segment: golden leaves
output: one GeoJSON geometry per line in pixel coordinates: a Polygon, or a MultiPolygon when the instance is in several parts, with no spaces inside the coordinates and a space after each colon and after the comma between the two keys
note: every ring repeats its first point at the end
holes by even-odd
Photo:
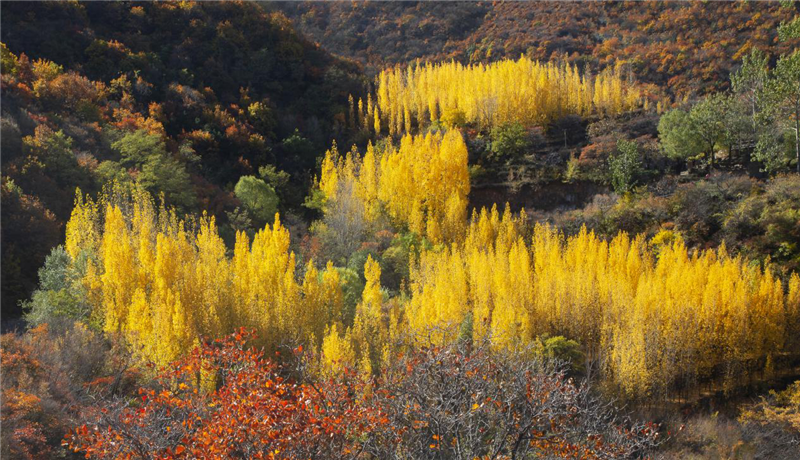
{"type": "Polygon", "coordinates": [[[537,226],[527,242],[509,214],[501,219],[495,209],[474,218],[463,244],[436,251],[424,251],[411,269],[411,297],[405,309],[411,331],[433,337],[436,343],[456,336],[467,322],[474,338],[489,337],[499,347],[513,348],[542,334],[562,334],[580,341],[588,354],[599,357],[605,364],[605,376],[629,397],[640,397],[656,392],[667,392],[679,376],[710,371],[725,364],[738,363],[780,352],[798,333],[800,278],[791,278],[787,293],[778,278],[740,258],[729,257],[724,249],[691,254],[679,238],[659,242],[657,258],[643,237],[631,238],[622,233],[607,243],[586,230],[568,238],[549,227],[537,226]]]}
{"type": "MultiPolygon", "coordinates": [[[[486,65],[480,64],[465,66],[455,62],[409,65],[404,72],[398,67],[384,70],[376,79],[378,102],[375,113],[380,113],[391,136],[411,132],[413,126],[421,127],[429,122],[440,121],[449,127],[461,127],[467,122],[485,128],[517,121],[526,125],[542,125],[563,114],[588,115],[594,113],[615,114],[636,108],[639,103],[639,91],[627,82],[615,68],[610,68],[595,77],[580,74],[573,65],[535,62],[524,56],[517,60],[506,59],[486,65]]],[[[376,120],[375,131],[380,132],[380,125],[376,120]]]]}

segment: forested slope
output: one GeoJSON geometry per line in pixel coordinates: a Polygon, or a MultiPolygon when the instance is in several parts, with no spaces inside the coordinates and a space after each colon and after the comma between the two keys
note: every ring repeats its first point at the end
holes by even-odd
{"type": "Polygon", "coordinates": [[[725,88],[728,76],[737,61],[753,47],[767,50],[775,56],[795,46],[796,42],[778,44],[776,32],[777,25],[794,17],[791,9],[782,8],[776,2],[399,2],[288,2],[275,7],[287,13],[300,30],[333,52],[356,59],[377,69],[385,66],[410,62],[416,59],[438,61],[452,58],[462,63],[494,61],[503,58],[518,58],[521,53],[538,60],[552,60],[566,57],[569,62],[599,70],[608,65],[620,62],[628,65],[638,80],[656,85],[669,95],[680,97],[725,88]]]}
{"type": "Polygon", "coordinates": [[[183,2],[159,3],[2,3],[2,271],[3,333],[0,455],[4,458],[559,458],[777,458],[799,447],[800,382],[753,405],[739,402],[797,379],[800,360],[800,16],[794,3],[377,3],[275,4],[183,2]],[[304,39],[281,9],[324,45],[304,39]]]}
{"type": "Polygon", "coordinates": [[[3,73],[2,80],[3,226],[3,316],[17,314],[17,301],[28,296],[48,250],[59,243],[74,200],[76,186],[87,192],[97,192],[106,181],[114,179],[127,184],[138,178],[154,196],[163,193],[167,203],[189,212],[207,211],[222,218],[242,205],[231,221],[254,220],[259,226],[270,212],[243,214],[244,207],[232,189],[242,175],[257,175],[261,166],[274,165],[273,177],[292,179],[281,191],[280,208],[299,206],[317,164],[317,157],[342,131],[348,95],[359,91],[362,85],[358,65],[333,57],[298,34],[280,13],[268,13],[252,3],[175,3],[77,2],[27,3],[2,4],[3,73]]]}

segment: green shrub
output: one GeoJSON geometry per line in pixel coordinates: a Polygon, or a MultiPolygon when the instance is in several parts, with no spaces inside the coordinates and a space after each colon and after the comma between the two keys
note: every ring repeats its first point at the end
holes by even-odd
{"type": "Polygon", "coordinates": [[[58,246],[46,257],[44,266],[39,269],[39,288],[33,292],[31,299],[23,304],[26,321],[33,325],[43,324],[65,319],[78,320],[85,319],[89,313],[88,306],[80,300],[82,296],[76,290],[76,275],[71,258],[62,245],[58,246]]]}
{"type": "Polygon", "coordinates": [[[490,150],[493,160],[509,162],[518,159],[525,154],[530,145],[525,128],[519,123],[508,123],[492,129],[490,135],[491,139],[490,150]]]}
{"type": "Polygon", "coordinates": [[[640,172],[642,168],[642,160],[636,143],[629,140],[619,139],[617,143],[617,150],[608,158],[609,178],[612,186],[616,192],[622,194],[630,192],[636,183],[636,177],[640,172]]]}
{"type": "Polygon", "coordinates": [[[568,364],[571,370],[581,373],[584,369],[585,357],[578,342],[561,336],[550,337],[546,335],[542,335],[538,339],[540,346],[539,350],[542,355],[547,358],[552,359],[568,364]]]}
{"type": "Polygon", "coordinates": [[[274,189],[264,181],[253,176],[242,176],[235,186],[234,193],[254,220],[260,226],[266,223],[272,223],[278,210],[279,199],[274,189]]]}

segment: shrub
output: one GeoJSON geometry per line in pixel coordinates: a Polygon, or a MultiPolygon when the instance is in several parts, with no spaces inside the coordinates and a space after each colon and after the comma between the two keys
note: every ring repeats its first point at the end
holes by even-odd
{"type": "Polygon", "coordinates": [[[367,435],[385,423],[386,418],[357,395],[363,394],[364,384],[355,379],[347,385],[324,381],[311,386],[290,380],[281,375],[285,370],[264,358],[263,353],[245,344],[253,335],[242,331],[198,347],[186,357],[166,368],[159,374],[153,387],[141,388],[137,399],[121,398],[111,399],[94,408],[86,423],[76,428],[66,439],[71,448],[85,453],[87,458],[111,459],[122,458],[229,458],[243,456],[249,458],[344,458],[357,456],[369,439],[367,435]]]}
{"type": "Polygon", "coordinates": [[[61,442],[76,418],[80,417],[84,406],[97,397],[102,399],[113,392],[126,393],[138,375],[130,370],[126,351],[80,324],[63,323],[60,327],[39,326],[24,334],[5,333],[0,340],[3,375],[2,384],[2,436],[0,454],[4,458],[18,458],[25,459],[65,457],[68,453],[61,447],[61,442]]]}
{"type": "Polygon", "coordinates": [[[621,194],[627,193],[631,191],[636,182],[636,176],[640,172],[642,165],[641,156],[639,153],[637,143],[621,139],[617,143],[616,151],[609,157],[608,162],[610,181],[615,191],[621,194]]]}
{"type": "Polygon", "coordinates": [[[45,125],[38,125],[35,130],[34,135],[23,138],[24,149],[33,162],[41,162],[43,172],[54,178],[57,184],[70,190],[70,187],[83,186],[88,183],[88,172],[79,166],[77,159],[73,151],[73,140],[61,131],[54,131],[45,125]]]}
{"type": "Polygon", "coordinates": [[[755,189],[758,193],[751,193],[742,197],[737,203],[726,209],[722,218],[722,233],[728,244],[755,257],[769,254],[774,262],[780,263],[787,270],[800,268],[800,248],[797,243],[800,239],[800,230],[796,224],[800,219],[800,179],[795,174],[776,177],[767,183],[763,190],[755,189]]]}
{"type": "Polygon", "coordinates": [[[690,245],[698,245],[706,242],[719,243],[719,236],[717,232],[722,228],[724,215],[739,200],[747,196],[756,189],[757,185],[752,179],[724,174],[715,174],[704,180],[682,186],[677,191],[670,200],[675,214],[675,223],[690,245]]]}
{"type": "Polygon", "coordinates": [[[572,371],[579,372],[584,370],[585,357],[578,342],[561,336],[550,337],[543,336],[538,339],[541,346],[541,353],[545,358],[566,364],[572,371]]]}
{"type": "MultiPolygon", "coordinates": [[[[375,402],[390,421],[385,429],[376,432],[377,441],[368,445],[369,451],[378,458],[487,458],[493,455],[500,458],[629,458],[646,454],[656,443],[655,427],[615,418],[614,411],[590,394],[588,386],[579,386],[567,379],[563,370],[546,359],[531,357],[530,349],[514,353],[496,352],[485,342],[470,346],[463,342],[459,345],[418,349],[408,353],[391,363],[374,391],[375,402]]],[[[549,339],[551,350],[573,348],[562,338],[549,339]]]]}
{"type": "Polygon", "coordinates": [[[786,389],[780,392],[770,391],[767,398],[762,397],[760,402],[743,410],[739,420],[749,429],[759,434],[762,439],[772,438],[773,442],[777,441],[778,447],[777,452],[786,452],[782,449],[792,450],[800,448],[800,381],[796,381],[786,389]]]}
{"type": "Polygon", "coordinates": [[[525,128],[519,123],[509,123],[491,129],[491,139],[490,150],[494,160],[506,162],[517,160],[526,152],[530,145],[525,128]]]}
{"type": "Polygon", "coordinates": [[[237,183],[234,190],[236,197],[240,200],[250,216],[255,219],[256,225],[260,227],[267,223],[272,224],[275,215],[278,211],[279,200],[274,188],[261,179],[251,176],[242,176],[237,183]]]}
{"type": "Polygon", "coordinates": [[[24,303],[25,318],[31,325],[37,325],[65,320],[78,320],[86,318],[89,314],[88,307],[81,300],[82,294],[79,287],[79,275],[75,273],[71,258],[62,245],[58,246],[46,257],[44,265],[39,271],[39,287],[32,295],[31,299],[24,303]]]}

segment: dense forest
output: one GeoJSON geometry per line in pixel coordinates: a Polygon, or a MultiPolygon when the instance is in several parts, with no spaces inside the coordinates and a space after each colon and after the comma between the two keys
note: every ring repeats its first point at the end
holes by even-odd
{"type": "Polygon", "coordinates": [[[2,421],[0,455],[11,458],[415,458],[800,458],[800,4],[792,2],[87,2],[3,2],[2,7],[2,421]]]}

